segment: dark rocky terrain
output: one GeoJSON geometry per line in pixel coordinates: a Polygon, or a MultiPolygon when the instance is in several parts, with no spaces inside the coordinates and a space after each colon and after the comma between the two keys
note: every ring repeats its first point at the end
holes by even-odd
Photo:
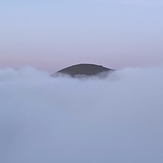
{"type": "Polygon", "coordinates": [[[53,74],[52,75],[52,76],[56,76],[60,74],[64,75],[68,75],[72,77],[87,77],[96,76],[105,77],[108,73],[113,71],[113,69],[111,69],[104,67],[100,65],[90,64],[76,64],[78,65],[74,65],[63,69],[53,74]]]}

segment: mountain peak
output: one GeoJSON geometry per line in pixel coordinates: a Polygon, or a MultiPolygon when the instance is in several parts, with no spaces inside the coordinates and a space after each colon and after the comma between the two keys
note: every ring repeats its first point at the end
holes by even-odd
{"type": "Polygon", "coordinates": [[[53,74],[52,76],[55,76],[59,74],[68,75],[72,77],[86,76],[87,77],[95,76],[102,73],[109,73],[107,72],[112,71],[114,70],[101,66],[103,65],[89,64],[83,63],[81,64],[73,65],[66,68],[60,70],[53,74]]]}

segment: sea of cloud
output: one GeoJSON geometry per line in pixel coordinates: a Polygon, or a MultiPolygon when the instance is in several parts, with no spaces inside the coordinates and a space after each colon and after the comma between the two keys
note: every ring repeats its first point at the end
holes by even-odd
{"type": "Polygon", "coordinates": [[[0,70],[0,163],[156,163],[163,163],[163,68],[133,69],[126,69],[114,72],[106,79],[91,78],[89,79],[74,79],[67,77],[59,77],[53,78],[47,73],[28,67],[17,70],[9,68],[0,70]]]}

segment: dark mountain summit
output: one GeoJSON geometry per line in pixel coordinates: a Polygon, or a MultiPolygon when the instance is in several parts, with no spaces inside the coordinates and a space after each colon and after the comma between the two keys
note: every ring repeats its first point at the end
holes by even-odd
{"type": "Polygon", "coordinates": [[[104,75],[109,74],[107,73],[114,70],[107,68],[100,65],[90,64],[77,64],[79,65],[74,65],[63,69],[59,71],[52,75],[53,76],[55,76],[59,74],[68,75],[72,77],[87,76],[85,77],[95,76],[99,74],[104,74],[102,75],[106,74],[104,75]]]}

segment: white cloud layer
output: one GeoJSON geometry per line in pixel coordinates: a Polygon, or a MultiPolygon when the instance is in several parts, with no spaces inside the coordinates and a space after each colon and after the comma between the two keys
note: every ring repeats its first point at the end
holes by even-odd
{"type": "Polygon", "coordinates": [[[18,71],[11,69],[0,70],[0,162],[3,163],[92,163],[147,163],[163,163],[163,158],[162,154],[163,148],[163,99],[163,68],[143,69],[127,69],[113,73],[108,79],[102,80],[97,79],[83,80],[72,79],[63,77],[57,78],[51,78],[46,73],[30,68],[25,68],[18,71]]]}

